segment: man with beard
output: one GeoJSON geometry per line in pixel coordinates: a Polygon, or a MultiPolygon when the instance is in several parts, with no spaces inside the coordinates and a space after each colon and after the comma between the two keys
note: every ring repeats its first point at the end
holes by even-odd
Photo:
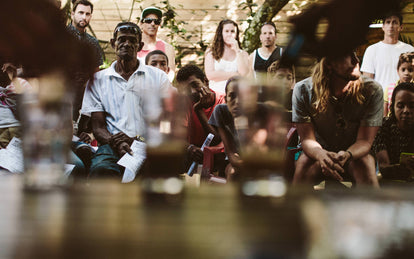
{"type": "Polygon", "coordinates": [[[256,75],[257,72],[266,73],[269,66],[275,61],[280,59],[282,54],[282,48],[278,47],[275,43],[276,39],[276,34],[277,30],[275,24],[272,22],[267,22],[262,25],[261,30],[260,39],[262,47],[255,50],[250,54],[249,59],[249,66],[252,72],[256,75]]]}
{"type": "Polygon", "coordinates": [[[96,71],[99,71],[99,66],[103,64],[102,51],[100,46],[98,40],[86,32],[86,28],[87,28],[92,17],[93,8],[93,4],[87,0],[78,0],[74,2],[72,11],[71,16],[72,21],[67,28],[69,32],[70,32],[80,40],[85,42],[91,45],[95,51],[96,67],[96,71]]]}
{"type": "Polygon", "coordinates": [[[329,179],[341,181],[345,178],[349,178],[358,185],[367,185],[378,187],[378,183],[375,171],[375,160],[369,153],[372,144],[377,131],[382,122],[383,106],[382,102],[383,94],[381,86],[370,78],[360,75],[358,60],[354,53],[338,57],[325,57],[315,66],[312,76],[296,84],[293,95],[293,120],[297,125],[297,129],[302,143],[303,151],[297,162],[293,184],[315,184],[322,180],[329,179]]]}
{"type": "MultiPolygon", "coordinates": [[[[86,30],[92,17],[93,7],[92,3],[86,0],[78,0],[74,1],[71,16],[72,22],[67,26],[67,30],[77,39],[82,43],[91,47],[94,52],[93,54],[95,67],[95,71],[99,71],[99,66],[103,64],[102,54],[102,50],[97,39],[86,32],[86,30]]],[[[89,79],[85,71],[76,71],[74,77],[72,78],[73,82],[73,87],[72,91],[73,97],[73,101],[72,116],[74,121],[75,129],[74,133],[79,136],[81,141],[89,143],[91,140],[88,134],[85,134],[85,131],[90,132],[89,117],[87,116],[83,116],[79,117],[79,111],[82,105],[82,100],[87,80],[89,79]]]]}
{"type": "Polygon", "coordinates": [[[83,100],[82,113],[91,114],[92,132],[100,145],[96,153],[92,158],[90,173],[90,177],[122,177],[122,168],[116,163],[126,152],[131,153],[131,145],[134,139],[142,141],[142,136],[145,132],[145,125],[143,113],[143,103],[145,99],[145,93],[156,93],[165,98],[168,94],[171,86],[167,76],[162,70],[146,65],[137,59],[136,54],[143,46],[140,29],[135,23],[127,22],[121,22],[115,28],[111,45],[115,51],[117,59],[110,67],[95,74],[94,80],[88,82],[83,100]]]}

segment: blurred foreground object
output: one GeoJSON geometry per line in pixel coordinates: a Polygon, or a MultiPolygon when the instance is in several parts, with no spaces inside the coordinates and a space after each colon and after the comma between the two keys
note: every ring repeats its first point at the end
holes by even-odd
{"type": "Polygon", "coordinates": [[[242,183],[242,192],[247,195],[269,196],[283,196],[286,191],[286,187],[282,178],[284,167],[285,150],[284,150],[287,131],[287,123],[285,119],[286,110],[284,107],[284,101],[286,96],[285,89],[282,85],[270,83],[265,80],[255,79],[257,80],[241,80],[239,83],[239,101],[241,105],[241,115],[237,120],[236,128],[239,132],[241,148],[241,152],[240,156],[243,162],[240,176],[242,183]],[[256,181],[258,181],[255,190],[261,186],[266,185],[266,193],[252,191],[249,188],[256,185],[256,181]],[[275,177],[281,178],[274,183],[275,177]],[[262,181],[269,181],[269,183],[262,183],[262,181]]]}
{"type": "Polygon", "coordinates": [[[169,96],[161,96],[157,94],[156,89],[146,89],[143,100],[143,112],[146,124],[146,129],[145,140],[147,145],[146,152],[146,164],[144,170],[142,182],[142,190],[149,200],[158,199],[169,201],[171,197],[180,197],[185,183],[178,176],[184,172],[183,163],[186,150],[186,141],[187,131],[184,125],[185,116],[188,105],[186,96],[180,94],[170,90],[169,96]]]}
{"type": "Polygon", "coordinates": [[[0,60],[6,60],[14,64],[23,65],[26,77],[32,77],[53,70],[61,70],[68,74],[76,70],[88,71],[92,76],[94,67],[90,47],[86,46],[78,42],[67,32],[63,17],[61,12],[51,0],[39,0],[35,1],[25,0],[16,0],[12,1],[0,1],[0,24],[2,24],[0,42],[0,60]]]}
{"type": "Polygon", "coordinates": [[[80,43],[66,31],[63,15],[54,1],[46,0],[32,1],[28,0],[0,1],[0,24],[2,24],[0,42],[0,61],[4,63],[8,62],[23,67],[23,77],[27,79],[33,87],[31,92],[25,93],[20,104],[20,113],[24,130],[23,135],[23,150],[25,158],[26,187],[38,189],[46,189],[62,183],[64,168],[66,162],[72,128],[70,114],[70,102],[66,100],[70,94],[67,79],[73,76],[78,71],[84,71],[90,78],[93,74],[94,69],[90,47],[85,44],[80,43]]]}
{"type": "Polygon", "coordinates": [[[20,116],[22,120],[23,138],[23,147],[25,178],[25,188],[32,190],[47,190],[66,184],[65,167],[69,160],[69,151],[72,135],[72,122],[70,114],[71,109],[70,100],[65,94],[66,82],[61,73],[48,73],[40,77],[31,79],[30,82],[33,87],[32,91],[27,91],[23,94],[20,106],[20,116]]]}
{"type": "Polygon", "coordinates": [[[399,10],[399,5],[402,0],[391,0],[333,0],[327,4],[321,5],[315,5],[302,14],[292,18],[291,21],[294,25],[294,29],[289,43],[282,57],[282,62],[291,64],[295,62],[302,51],[319,57],[328,56],[340,56],[351,51],[364,42],[370,23],[375,19],[379,19],[386,13],[392,10],[399,10]],[[327,19],[328,24],[328,28],[324,37],[321,39],[316,38],[316,31],[320,22],[327,19]]]}

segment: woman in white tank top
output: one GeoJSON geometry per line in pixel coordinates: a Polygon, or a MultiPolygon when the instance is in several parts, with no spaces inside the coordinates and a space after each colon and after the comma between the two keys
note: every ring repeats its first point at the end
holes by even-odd
{"type": "Polygon", "coordinates": [[[218,26],[211,48],[207,49],[204,63],[206,76],[209,80],[209,86],[214,92],[225,93],[225,82],[231,77],[237,75],[245,76],[249,73],[248,60],[248,53],[241,49],[239,39],[239,31],[237,23],[231,20],[226,19],[221,21],[218,26]]]}

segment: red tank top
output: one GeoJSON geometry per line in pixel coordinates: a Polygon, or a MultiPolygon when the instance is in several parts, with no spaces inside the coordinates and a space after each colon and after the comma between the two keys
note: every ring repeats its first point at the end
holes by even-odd
{"type": "Polygon", "coordinates": [[[143,58],[144,57],[150,52],[154,50],[160,50],[164,52],[165,52],[165,43],[161,40],[159,40],[156,42],[155,49],[149,50],[142,50],[137,53],[137,57],[139,58],[143,58]]]}

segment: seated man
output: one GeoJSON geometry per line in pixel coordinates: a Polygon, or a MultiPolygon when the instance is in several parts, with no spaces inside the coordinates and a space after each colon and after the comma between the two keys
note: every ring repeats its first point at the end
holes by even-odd
{"type": "Polygon", "coordinates": [[[12,88],[11,81],[7,72],[1,70],[0,73],[0,148],[6,148],[9,142],[15,137],[20,138],[21,134],[20,129],[20,122],[16,117],[17,95],[10,89],[12,88]]]}
{"type": "Polygon", "coordinates": [[[203,163],[203,153],[200,148],[209,133],[211,133],[215,135],[211,145],[219,144],[220,138],[213,126],[208,124],[208,120],[212,114],[215,107],[219,104],[225,103],[225,95],[223,94],[217,93],[210,89],[208,83],[209,81],[201,69],[194,65],[186,65],[178,71],[176,79],[178,83],[178,90],[190,97],[192,106],[187,115],[188,139],[189,144],[188,151],[188,155],[191,161],[195,161],[199,163],[203,163]]]}
{"type": "Polygon", "coordinates": [[[157,68],[162,70],[163,71],[167,74],[169,73],[170,69],[168,66],[168,56],[163,51],[159,50],[154,50],[147,54],[147,55],[145,58],[145,64],[150,66],[157,67],[157,68]]]}
{"type": "Polygon", "coordinates": [[[360,77],[358,60],[354,53],[340,57],[330,58],[324,58],[315,66],[312,76],[296,84],[293,93],[293,122],[297,124],[297,129],[302,142],[303,152],[297,162],[293,184],[315,184],[319,181],[326,179],[334,179],[342,182],[345,176],[349,176],[358,185],[364,185],[379,186],[375,172],[375,162],[373,157],[369,154],[372,143],[380,125],[381,127],[383,107],[382,103],[383,93],[380,85],[368,77],[360,77]]]}
{"type": "Polygon", "coordinates": [[[160,70],[143,64],[137,59],[136,54],[142,47],[141,32],[136,24],[129,22],[122,22],[116,26],[111,44],[115,51],[117,59],[109,68],[96,73],[93,81],[88,83],[84,96],[82,112],[91,114],[92,126],[93,133],[100,145],[92,160],[90,168],[90,176],[109,176],[122,177],[122,169],[117,163],[120,157],[131,151],[130,146],[134,139],[141,139],[140,136],[144,134],[145,126],[142,103],[143,95],[145,91],[156,89],[162,95],[167,94],[170,87],[170,83],[166,74],[160,70]]]}

